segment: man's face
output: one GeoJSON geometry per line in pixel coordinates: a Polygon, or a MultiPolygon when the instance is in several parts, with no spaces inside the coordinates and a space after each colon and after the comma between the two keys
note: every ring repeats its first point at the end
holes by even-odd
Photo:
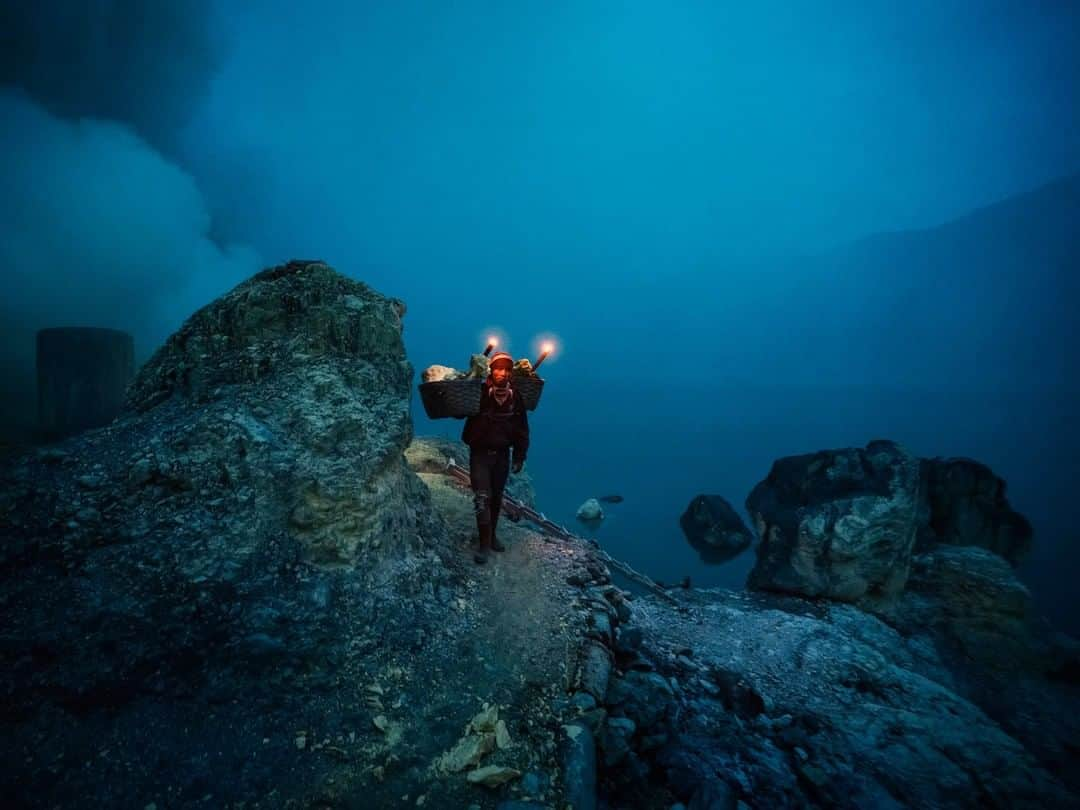
{"type": "Polygon", "coordinates": [[[504,385],[508,380],[511,373],[511,367],[503,363],[499,363],[491,368],[491,375],[494,383],[498,385],[504,385]]]}

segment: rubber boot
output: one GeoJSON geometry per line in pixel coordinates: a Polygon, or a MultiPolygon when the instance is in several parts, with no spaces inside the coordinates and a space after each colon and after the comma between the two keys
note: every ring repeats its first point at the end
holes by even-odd
{"type": "Polygon", "coordinates": [[[479,537],[478,549],[474,556],[474,562],[478,564],[485,564],[489,553],[492,547],[491,536],[491,524],[487,523],[478,523],[479,537]]]}
{"type": "Polygon", "coordinates": [[[499,542],[496,535],[496,528],[500,512],[502,498],[501,497],[493,497],[490,503],[491,519],[491,549],[496,552],[503,552],[507,548],[499,542]]]}

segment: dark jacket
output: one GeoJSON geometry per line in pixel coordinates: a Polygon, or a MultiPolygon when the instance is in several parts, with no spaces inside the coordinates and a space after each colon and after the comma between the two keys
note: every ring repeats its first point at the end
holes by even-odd
{"type": "MultiPolygon", "coordinates": [[[[500,406],[491,395],[491,379],[484,382],[479,415],[467,417],[462,434],[462,441],[473,449],[498,449],[513,448],[514,458],[523,462],[526,457],[529,445],[529,429],[525,406],[516,392],[500,406]]],[[[510,386],[513,391],[513,379],[511,378],[510,386]]]]}

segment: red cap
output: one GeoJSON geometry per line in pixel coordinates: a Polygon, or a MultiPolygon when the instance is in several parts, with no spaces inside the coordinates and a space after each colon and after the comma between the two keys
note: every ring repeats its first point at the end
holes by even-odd
{"type": "Polygon", "coordinates": [[[510,366],[512,367],[514,363],[512,356],[508,353],[504,351],[497,351],[492,356],[489,362],[489,367],[493,367],[497,362],[504,361],[510,366]]]}

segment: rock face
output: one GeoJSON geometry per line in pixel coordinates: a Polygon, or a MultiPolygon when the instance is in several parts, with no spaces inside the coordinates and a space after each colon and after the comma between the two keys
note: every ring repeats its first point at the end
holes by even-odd
{"type": "Polygon", "coordinates": [[[706,563],[721,563],[733,558],[749,547],[753,540],[753,535],[729,503],[721,496],[700,494],[692,500],[679,520],[685,536],[706,563]]]}
{"type": "Polygon", "coordinates": [[[454,596],[463,564],[423,482],[406,466],[412,374],[401,340],[403,305],[317,262],[293,262],[258,274],[191,317],[145,365],[129,390],[127,409],[110,426],[80,434],[55,447],[4,456],[0,466],[0,606],[5,620],[0,645],[0,692],[5,733],[0,736],[0,759],[19,765],[0,770],[0,789],[18,806],[340,806],[349,793],[386,807],[410,789],[415,757],[428,763],[448,741],[424,720],[425,710],[454,717],[464,687],[443,676],[462,657],[458,638],[473,635],[472,603],[454,596]]]}
{"type": "Polygon", "coordinates": [[[863,449],[851,448],[783,458],[775,462],[767,478],[755,487],[745,502],[761,540],[756,564],[749,577],[750,587],[867,604],[886,602],[901,592],[907,577],[910,557],[920,522],[921,483],[919,462],[893,441],[873,441],[863,449]]]}
{"type": "Polygon", "coordinates": [[[904,611],[912,625],[926,623],[947,630],[953,639],[960,642],[965,654],[989,664],[997,645],[987,645],[985,635],[989,629],[994,637],[1023,634],[1032,618],[1030,592],[1016,577],[1012,568],[1003,558],[982,548],[944,545],[914,556],[903,605],[904,611]]]}
{"type": "MultiPolygon", "coordinates": [[[[402,334],[403,302],[383,296],[362,283],[343,276],[321,262],[295,261],[263,271],[191,316],[140,371],[128,394],[128,406],[139,411],[147,410],[175,392],[194,402],[211,401],[221,386],[254,383],[292,373],[305,374],[313,362],[334,361],[361,365],[348,381],[363,391],[374,381],[369,377],[356,376],[363,371],[375,372],[384,378],[371,393],[377,396],[391,390],[408,393],[412,372],[404,353],[402,334]]],[[[314,381],[305,380],[312,398],[323,393],[312,388],[314,381]]]]}
{"type": "MultiPolygon", "coordinates": [[[[668,806],[676,800],[689,803],[719,777],[725,790],[753,807],[1076,807],[1078,752],[1072,743],[1080,729],[1076,711],[1080,702],[1078,686],[1047,675],[1046,663],[1065,654],[1064,648],[1031,632],[1027,637],[1028,651],[993,688],[972,681],[954,666],[955,647],[932,628],[904,625],[901,631],[852,605],[765,593],[698,590],[688,595],[691,621],[680,621],[651,597],[638,601],[634,620],[645,636],[634,667],[649,667],[671,686],[662,724],[619,741],[623,761],[639,758],[637,777],[626,768],[607,774],[611,791],[623,800],[663,783],[665,792],[643,806],[668,806]],[[1033,651],[1042,648],[1041,667],[1030,666],[1033,651]]],[[[986,627],[985,643],[995,643],[993,627],[986,627]]]]}
{"type": "Polygon", "coordinates": [[[135,465],[148,463],[155,477],[232,487],[238,478],[251,476],[246,494],[253,499],[261,521],[298,539],[308,559],[325,564],[350,565],[365,544],[413,545],[433,524],[411,506],[421,490],[415,476],[407,475],[402,453],[412,437],[407,407],[413,375],[401,340],[403,305],[333,271],[324,264],[297,262],[262,272],[191,317],[142,368],[128,393],[129,408],[144,415],[142,424],[168,421],[177,453],[161,457],[150,446],[135,465]]]}
{"type": "MultiPolygon", "coordinates": [[[[913,644],[934,649],[949,673],[947,685],[974,702],[1007,733],[1024,744],[1052,773],[1076,773],[1080,762],[1075,740],[1080,739],[1080,644],[1066,636],[1050,632],[1033,610],[1028,589],[1017,579],[1011,566],[1002,557],[977,546],[941,545],[913,558],[910,577],[904,595],[885,618],[913,644]]],[[[1080,784],[1073,778],[1074,790],[1080,784]]]]}
{"type": "Polygon", "coordinates": [[[933,458],[923,460],[923,475],[928,506],[928,524],[920,545],[943,543],[962,546],[983,546],[1016,566],[1031,547],[1033,531],[1026,518],[1013,510],[1006,501],[1006,483],[982,463],[964,458],[933,458]]]}

